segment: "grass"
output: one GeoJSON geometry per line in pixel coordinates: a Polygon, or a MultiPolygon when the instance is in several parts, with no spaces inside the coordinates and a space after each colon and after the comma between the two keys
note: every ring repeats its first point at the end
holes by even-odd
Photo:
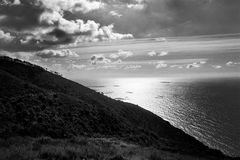
{"type": "Polygon", "coordinates": [[[147,159],[152,160],[155,155],[147,155],[150,153],[143,155],[139,154],[144,152],[142,152],[142,148],[136,145],[126,143],[122,141],[115,139],[100,138],[96,138],[76,137],[68,139],[54,139],[47,137],[32,138],[28,137],[15,137],[7,139],[0,139],[0,155],[1,159],[6,160],[84,160],[120,160],[131,159],[134,157],[141,157],[141,159],[147,159]]]}
{"type": "Polygon", "coordinates": [[[21,137],[12,138],[5,140],[1,139],[0,146],[0,155],[1,159],[10,160],[30,160],[34,159],[59,160],[72,160],[93,159],[95,160],[110,159],[116,155],[117,149],[113,145],[106,141],[99,139],[85,138],[81,137],[68,139],[52,139],[48,137],[33,138],[21,137]]]}
{"type": "Polygon", "coordinates": [[[79,137],[75,137],[63,139],[55,139],[48,137],[40,137],[36,138],[28,137],[13,137],[6,139],[0,139],[0,160],[191,160],[195,159],[202,160],[208,160],[208,158],[198,157],[194,157],[187,155],[177,153],[173,153],[166,151],[156,149],[152,147],[145,147],[138,145],[126,142],[115,138],[101,138],[79,137]]]}

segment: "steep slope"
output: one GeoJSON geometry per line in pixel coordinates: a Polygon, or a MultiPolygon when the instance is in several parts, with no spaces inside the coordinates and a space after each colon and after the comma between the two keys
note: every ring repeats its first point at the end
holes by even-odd
{"type": "Polygon", "coordinates": [[[179,129],[173,127],[167,122],[163,120],[159,117],[135,105],[114,100],[81,85],[72,81],[66,79],[56,74],[51,73],[38,66],[18,60],[0,56],[0,137],[23,136],[30,136],[34,137],[43,136],[50,136],[54,138],[63,138],[82,135],[85,136],[91,136],[116,137],[123,140],[147,146],[153,146],[162,150],[180,154],[193,155],[197,157],[203,157],[209,159],[231,159],[225,156],[219,151],[210,149],[190,136],[186,134],[179,129]]]}

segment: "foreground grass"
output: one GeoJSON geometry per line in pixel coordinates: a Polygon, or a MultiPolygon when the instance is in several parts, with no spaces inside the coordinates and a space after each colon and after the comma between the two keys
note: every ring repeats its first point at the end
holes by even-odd
{"type": "Polygon", "coordinates": [[[15,138],[4,139],[0,139],[0,159],[3,160],[148,160],[183,159],[193,159],[183,155],[175,154],[154,149],[150,147],[142,147],[137,145],[126,143],[122,141],[112,138],[93,138],[79,137],[68,139],[52,139],[48,137],[33,138],[27,137],[13,137],[15,138]]]}

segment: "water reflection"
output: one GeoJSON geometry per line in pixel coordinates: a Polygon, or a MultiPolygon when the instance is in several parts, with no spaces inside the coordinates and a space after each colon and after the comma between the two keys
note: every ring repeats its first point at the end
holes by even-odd
{"type": "Polygon", "coordinates": [[[183,130],[209,146],[219,149],[228,154],[233,155],[240,155],[240,115],[239,117],[240,109],[240,79],[235,80],[233,79],[216,80],[188,81],[174,81],[169,79],[147,78],[122,78],[116,79],[106,79],[93,82],[94,86],[105,86],[92,88],[108,96],[116,99],[136,104],[158,115],[169,122],[173,125],[183,130]]]}

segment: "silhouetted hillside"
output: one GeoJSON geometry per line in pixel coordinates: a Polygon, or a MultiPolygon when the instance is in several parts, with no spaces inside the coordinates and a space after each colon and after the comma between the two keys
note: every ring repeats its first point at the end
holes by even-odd
{"type": "Polygon", "coordinates": [[[66,79],[56,74],[51,73],[40,67],[26,62],[6,57],[0,57],[0,134],[1,138],[8,138],[16,136],[29,136],[34,137],[45,136],[49,136],[53,138],[68,138],[76,136],[97,137],[113,137],[129,142],[144,146],[152,146],[162,150],[176,154],[193,156],[197,158],[200,157],[208,159],[231,159],[225,156],[219,151],[210,149],[199,142],[179,129],[172,127],[170,124],[159,117],[135,105],[114,100],[72,81],[66,79]]]}

